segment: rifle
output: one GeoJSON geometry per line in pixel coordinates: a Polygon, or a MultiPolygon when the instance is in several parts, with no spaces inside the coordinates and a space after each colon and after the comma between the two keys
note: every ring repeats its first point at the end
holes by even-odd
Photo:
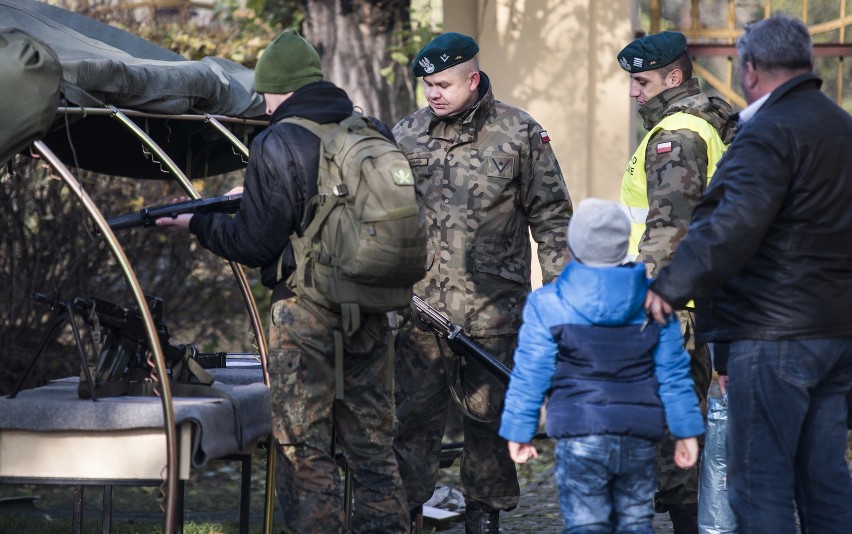
{"type": "Polygon", "coordinates": [[[505,385],[508,385],[512,371],[479,344],[464,333],[460,325],[452,323],[448,318],[436,310],[417,295],[413,295],[412,300],[419,317],[433,332],[445,338],[454,352],[470,357],[476,360],[505,385]]]}
{"type": "Polygon", "coordinates": [[[145,207],[138,211],[115,216],[106,220],[112,230],[118,230],[143,226],[148,227],[153,226],[156,219],[166,217],[176,218],[179,214],[190,213],[206,213],[210,212],[229,213],[236,213],[240,205],[242,194],[234,194],[201,199],[196,199],[151,207],[145,207]]]}
{"type": "MultiPolygon", "coordinates": [[[[58,294],[51,298],[41,293],[33,293],[34,300],[48,304],[58,312],[49,331],[32,357],[27,368],[10,396],[14,398],[20,390],[38,357],[50,339],[54,337],[59,326],[64,323],[71,325],[81,362],[83,376],[78,387],[78,397],[96,399],[100,397],[127,394],[151,394],[144,377],[150,374],[152,364],[148,361],[151,351],[143,319],[137,307],[133,304],[125,308],[98,298],[85,299],[77,297],[67,302],[59,301],[58,294]],[[75,317],[81,318],[91,331],[94,350],[87,356],[75,317]]],[[[194,376],[201,384],[209,385],[214,380],[204,369],[226,367],[230,352],[201,353],[195,345],[174,345],[169,342],[170,335],[167,326],[163,321],[163,301],[158,297],[146,296],[146,301],[154,322],[159,343],[172,381],[190,382],[194,376]]]]}

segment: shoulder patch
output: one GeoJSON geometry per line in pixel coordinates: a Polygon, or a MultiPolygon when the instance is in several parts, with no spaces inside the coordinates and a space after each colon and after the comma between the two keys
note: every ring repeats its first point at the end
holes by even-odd
{"type": "Polygon", "coordinates": [[[550,138],[546,130],[542,130],[539,134],[543,143],[548,143],[550,142],[550,138]]]}
{"type": "Polygon", "coordinates": [[[656,153],[659,154],[668,153],[672,151],[672,142],[666,142],[662,143],[658,143],[656,146],[656,153]]]}

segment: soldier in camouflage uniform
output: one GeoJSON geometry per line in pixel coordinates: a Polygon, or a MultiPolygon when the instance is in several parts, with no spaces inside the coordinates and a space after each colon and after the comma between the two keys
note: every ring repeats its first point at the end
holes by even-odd
{"type": "MultiPolygon", "coordinates": [[[[648,133],[627,165],[622,184],[620,201],[633,223],[629,255],[646,264],[649,276],[653,277],[660,268],[669,264],[680,240],[685,237],[693,209],[700,200],[720,158],[733,136],[732,108],[720,99],[703,95],[697,79],[692,77],[692,65],[684,36],[676,32],[663,32],[635,40],[618,54],[619,65],[631,75],[630,97],[635,98],[648,133]]],[[[697,533],[697,513],[698,465],[685,471],[678,468],[673,463],[674,439],[668,433],[658,446],[658,491],[655,501],[658,512],[669,512],[676,534],[697,533]]],[[[712,375],[710,353],[707,344],[696,343],[694,310],[691,306],[677,312],[687,349],[691,357],[691,373],[703,411],[706,415],[706,400],[712,375]]]]}
{"type": "MultiPolygon", "coordinates": [[[[424,279],[415,286],[415,292],[458,325],[510,368],[524,301],[531,288],[531,234],[538,243],[538,255],[546,282],[558,275],[567,259],[565,231],[572,212],[571,200],[546,132],[530,115],[494,99],[488,77],[478,69],[478,46],[470,36],[447,32],[420,50],[412,66],[417,77],[423,77],[429,106],[401,120],[393,130],[398,143],[409,158],[426,211],[429,228],[429,269],[424,279]]],[[[433,495],[449,399],[456,395],[464,412],[464,445],[460,469],[466,503],[466,532],[497,532],[500,510],[513,510],[520,496],[514,463],[509,458],[506,441],[496,435],[505,387],[475,361],[460,362],[443,340],[439,340],[413,319],[402,326],[398,336],[395,368],[398,427],[393,443],[412,512],[433,495]]]]}
{"type": "Polygon", "coordinates": [[[335,445],[340,444],[353,478],[354,509],[349,533],[408,533],[410,528],[403,488],[392,446],[392,430],[395,418],[389,346],[391,335],[387,314],[362,314],[359,328],[350,335],[342,334],[343,399],[335,396],[335,346],[333,329],[340,329],[341,314],[293,293],[299,293],[298,283],[292,286],[286,280],[295,267],[290,237],[304,232],[311,219],[309,199],[316,197],[320,139],[299,125],[278,122],[287,117],[301,117],[323,124],[338,123],[352,115],[354,105],[343,90],[323,79],[319,56],[309,43],[293,31],[286,31],[265,50],[255,70],[255,89],[264,96],[271,125],[253,139],[240,209],[235,217],[214,213],[159,219],[158,225],[188,227],[202,245],[218,255],[251,266],[260,266],[263,285],[272,289],[268,371],[270,377],[273,433],[277,442],[276,487],[284,518],[285,532],[338,534],[347,530],[335,445]]]}

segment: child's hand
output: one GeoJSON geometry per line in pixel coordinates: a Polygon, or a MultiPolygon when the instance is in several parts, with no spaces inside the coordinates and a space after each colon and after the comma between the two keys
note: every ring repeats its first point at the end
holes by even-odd
{"type": "Polygon", "coordinates": [[[520,443],[509,441],[508,444],[510,456],[512,460],[516,463],[522,464],[531,459],[537,459],[538,455],[537,451],[533,445],[529,443],[520,443]]]}
{"type": "Polygon", "coordinates": [[[686,469],[693,466],[696,462],[698,457],[698,443],[696,437],[694,437],[677,440],[674,456],[675,464],[682,469],[686,469]]]}

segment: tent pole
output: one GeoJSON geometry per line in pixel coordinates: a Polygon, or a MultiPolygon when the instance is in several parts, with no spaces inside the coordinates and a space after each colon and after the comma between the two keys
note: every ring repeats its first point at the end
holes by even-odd
{"type": "Polygon", "coordinates": [[[53,152],[41,141],[36,141],[33,146],[58,173],[62,179],[79,199],[103,236],[128,283],[132,292],[146,331],[150,348],[153,354],[157,372],[160,378],[159,385],[164,417],[167,449],[166,462],[166,499],[164,525],[164,533],[169,534],[175,533],[176,519],[176,505],[178,474],[176,425],[168,372],[158,334],[144,294],[127,257],[115,235],[101,212],[79,182],[53,152]]]}
{"type": "MultiPolygon", "coordinates": [[[[145,132],[125,114],[113,106],[107,106],[119,120],[141,139],[166,167],[171,171],[187,194],[196,199],[201,198],[191,182],[164,150],[145,132]]],[[[248,310],[260,354],[265,384],[269,387],[269,377],[267,365],[267,346],[256,304],[253,297],[249,283],[241,266],[235,262],[229,261],[230,266],[236,278],[248,310]]],[[[268,436],[267,443],[266,484],[264,511],[264,534],[272,533],[272,517],[274,493],[275,447],[274,436],[268,436]]],[[[248,148],[217,120],[209,114],[205,114],[208,123],[220,132],[248,158],[248,148]]]]}
{"type": "MultiPolygon", "coordinates": [[[[266,478],[263,529],[264,534],[271,534],[272,530],[274,503],[274,482],[276,445],[274,435],[268,435],[267,440],[266,463],[266,478]]],[[[242,292],[247,297],[246,302],[258,342],[258,348],[260,352],[265,385],[270,386],[270,382],[267,365],[267,344],[262,329],[256,304],[249,289],[244,274],[240,271],[241,276],[237,276],[238,282],[246,287],[247,291],[242,292]]],[[[247,158],[250,150],[219,121],[207,113],[204,113],[208,123],[221,133],[247,158]]]]}

